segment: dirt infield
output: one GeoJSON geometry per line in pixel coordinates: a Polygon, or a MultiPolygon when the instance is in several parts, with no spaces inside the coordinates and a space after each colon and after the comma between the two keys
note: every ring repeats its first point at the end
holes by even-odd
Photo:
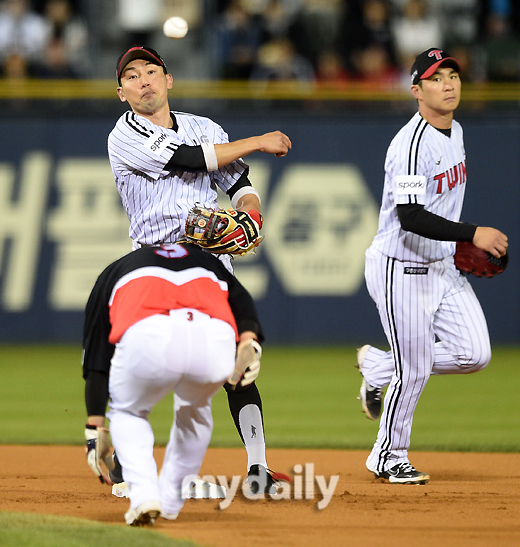
{"type": "MultiPolygon", "coordinates": [[[[364,466],[367,453],[360,451],[321,450],[271,450],[268,455],[271,468],[293,475],[294,465],[313,463],[315,475],[323,475],[328,482],[331,475],[340,475],[334,495],[326,508],[318,511],[316,503],[322,499],[317,490],[314,500],[248,500],[239,494],[227,509],[221,511],[216,500],[188,500],[177,522],[158,520],[153,529],[172,537],[188,539],[208,547],[282,547],[290,546],[307,547],[357,545],[375,547],[442,546],[503,547],[520,545],[520,454],[430,453],[413,453],[410,460],[419,469],[431,473],[430,484],[422,486],[389,485],[373,479],[364,466]]],[[[0,488],[1,510],[65,515],[122,525],[128,501],[111,495],[111,489],[97,481],[87,466],[82,447],[1,445],[0,450],[0,488]]],[[[209,449],[202,470],[204,474],[234,476],[245,470],[245,451],[240,449],[209,449]]],[[[162,462],[163,450],[157,449],[157,460],[162,462]]]]}

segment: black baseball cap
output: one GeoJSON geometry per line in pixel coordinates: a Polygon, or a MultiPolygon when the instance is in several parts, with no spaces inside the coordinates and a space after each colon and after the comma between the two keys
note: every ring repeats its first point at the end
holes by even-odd
{"type": "Polygon", "coordinates": [[[167,73],[166,64],[159,54],[154,49],[144,46],[137,45],[133,46],[125,52],[118,58],[116,66],[116,77],[121,85],[121,76],[124,69],[128,63],[136,59],[143,59],[151,61],[152,63],[162,67],[165,73],[167,73]]]}
{"type": "Polygon", "coordinates": [[[442,63],[449,64],[459,72],[461,70],[459,62],[445,51],[438,48],[430,48],[417,56],[410,72],[412,85],[416,85],[422,79],[430,77],[442,63]]]}

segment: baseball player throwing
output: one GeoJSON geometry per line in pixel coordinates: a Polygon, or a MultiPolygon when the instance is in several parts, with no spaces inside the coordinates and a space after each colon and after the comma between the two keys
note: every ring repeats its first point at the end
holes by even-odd
{"type": "MultiPolygon", "coordinates": [[[[173,83],[172,75],[167,72],[165,62],[154,49],[135,45],[119,57],[116,67],[116,74],[119,84],[117,91],[121,101],[129,104],[131,109],[121,116],[108,138],[108,153],[116,184],[130,222],[129,232],[134,248],[173,243],[183,239],[186,219],[191,208],[197,204],[208,209],[217,209],[217,185],[228,195],[234,209],[247,213],[259,229],[262,224],[259,195],[248,179],[248,167],[241,158],[256,151],[285,156],[291,147],[291,141],[286,135],[278,131],[231,142],[222,128],[210,119],[190,114],[170,111],[167,94],[173,83]]],[[[231,389],[226,385],[230,410],[248,454],[248,473],[254,475],[264,474],[268,490],[276,478],[289,479],[281,474],[273,475],[267,471],[261,397],[254,383],[246,389],[231,389]]],[[[221,259],[232,272],[230,255],[221,255],[221,259]]]]}
{"type": "Polygon", "coordinates": [[[467,180],[466,159],[461,126],[452,117],[461,99],[460,64],[443,50],[432,48],[417,56],[411,70],[411,93],[418,102],[418,112],[397,134],[389,146],[385,164],[385,178],[378,232],[366,253],[365,276],[368,290],[377,307],[390,348],[388,353],[366,344],[358,351],[357,364],[363,376],[360,397],[364,413],[373,420],[380,417],[382,390],[387,386],[377,439],[366,463],[368,470],[392,483],[423,484],[428,482],[430,475],[416,470],[408,460],[413,415],[420,396],[431,374],[462,374],[475,372],[487,366],[491,357],[489,334],[483,311],[469,282],[455,267],[453,257],[457,241],[468,241],[497,257],[504,255],[508,245],[506,236],[497,229],[459,222],[467,180]]]}
{"type": "MultiPolygon", "coordinates": [[[[183,506],[182,487],[185,477],[197,476],[211,438],[212,428],[211,399],[227,379],[234,375],[236,342],[240,342],[237,353],[249,345],[258,348],[263,338],[253,300],[247,291],[216,257],[191,244],[176,244],[163,247],[146,247],[130,253],[108,266],[99,277],[88,300],[85,316],[83,374],[86,381],[85,398],[88,417],[86,432],[89,464],[102,481],[110,482],[99,463],[107,454],[108,444],[105,423],[105,412],[109,396],[111,409],[109,415],[112,441],[123,468],[130,495],[130,508],[124,516],[128,525],[152,524],[159,514],[170,520],[175,519],[183,506]],[[153,406],[174,390],[175,417],[159,480],[153,455],[154,437],[148,418],[153,406]]],[[[242,381],[240,373],[232,381],[242,381]]]]}

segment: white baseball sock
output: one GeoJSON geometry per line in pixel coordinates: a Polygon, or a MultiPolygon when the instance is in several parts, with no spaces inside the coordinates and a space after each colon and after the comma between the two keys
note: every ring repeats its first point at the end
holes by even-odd
{"type": "Polygon", "coordinates": [[[258,464],[267,468],[264,433],[262,418],[259,407],[253,404],[249,404],[241,409],[239,415],[239,423],[248,456],[248,463],[247,468],[249,469],[251,465],[258,464]]]}

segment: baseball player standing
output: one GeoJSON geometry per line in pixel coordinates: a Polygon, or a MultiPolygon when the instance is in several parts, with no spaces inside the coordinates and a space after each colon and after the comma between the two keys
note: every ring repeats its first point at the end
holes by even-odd
{"type": "Polygon", "coordinates": [[[368,290],[377,307],[390,348],[387,353],[367,344],[358,350],[357,365],[363,376],[360,398],[364,412],[372,420],[380,417],[382,390],[388,385],[377,439],[366,463],[368,470],[392,483],[423,484],[428,482],[430,475],[416,470],[408,460],[413,415],[420,396],[431,374],[464,374],[478,371],[487,366],[491,357],[489,334],[483,311],[469,282],[455,267],[453,258],[457,241],[469,241],[498,258],[507,252],[507,237],[497,229],[459,222],[467,180],[466,159],[461,126],[452,117],[461,99],[460,64],[441,49],[431,48],[417,56],[411,70],[411,93],[418,102],[418,111],[396,135],[388,148],[385,165],[385,178],[378,232],[366,253],[365,276],[368,290]]]}
{"type": "MultiPolygon", "coordinates": [[[[291,147],[291,141],[286,135],[278,131],[231,142],[222,128],[210,119],[190,114],[170,111],[167,93],[172,87],[173,79],[160,55],[153,49],[141,46],[134,46],[121,55],[117,62],[116,73],[119,84],[117,92],[122,102],[128,102],[131,109],[121,116],[108,138],[108,153],[116,184],[130,222],[129,234],[133,242],[134,249],[145,246],[175,243],[183,238],[185,222],[190,209],[197,204],[208,209],[217,209],[217,185],[228,195],[235,210],[246,212],[260,229],[262,224],[260,198],[248,178],[248,167],[241,158],[256,151],[285,156],[291,147]]],[[[289,480],[286,475],[269,473],[266,458],[261,397],[254,383],[246,389],[233,390],[226,384],[230,411],[248,454],[248,474],[265,478],[267,492],[276,479],[289,480]]],[[[221,259],[232,272],[231,256],[221,255],[221,259]]]]}
{"type": "Polygon", "coordinates": [[[184,478],[198,474],[211,437],[212,429],[211,399],[234,372],[236,343],[247,345],[251,340],[262,341],[263,337],[253,300],[247,291],[216,257],[188,243],[161,247],[146,247],[132,252],[109,265],[98,278],[89,298],[85,311],[83,374],[86,381],[85,396],[88,418],[86,432],[89,465],[103,481],[110,482],[99,465],[108,445],[104,428],[106,406],[110,395],[110,420],[112,441],[123,468],[130,495],[130,508],[124,516],[128,525],[152,524],[158,515],[174,521],[183,506],[182,487],[184,478]],[[171,391],[175,393],[174,402],[175,416],[159,479],[153,453],[154,435],[147,417],[154,406],[171,391]]]}

